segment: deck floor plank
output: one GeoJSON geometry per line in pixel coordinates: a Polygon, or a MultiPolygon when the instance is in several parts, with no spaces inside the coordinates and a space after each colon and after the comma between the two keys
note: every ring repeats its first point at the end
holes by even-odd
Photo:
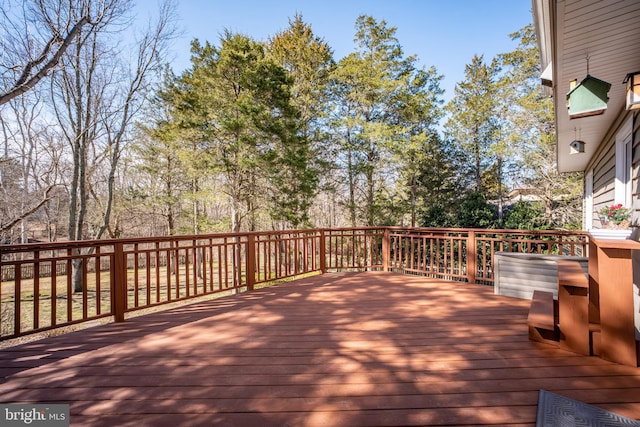
{"type": "Polygon", "coordinates": [[[129,319],[121,324],[110,324],[0,350],[0,402],[54,402],[70,404],[72,425],[83,426],[287,426],[312,426],[489,425],[534,426],[540,388],[640,420],[640,370],[584,356],[527,340],[528,301],[494,295],[489,287],[398,274],[369,272],[315,276],[243,294],[129,319]]]}

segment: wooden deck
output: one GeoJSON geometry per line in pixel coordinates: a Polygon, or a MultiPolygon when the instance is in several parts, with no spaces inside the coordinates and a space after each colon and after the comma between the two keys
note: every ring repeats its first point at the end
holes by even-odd
{"type": "Polygon", "coordinates": [[[6,349],[0,352],[0,402],[29,402],[70,403],[72,426],[274,426],[535,425],[539,389],[544,389],[640,420],[640,369],[623,366],[528,341],[526,324],[529,301],[495,296],[491,287],[387,273],[327,274],[266,288],[250,293],[187,306],[6,349]]]}

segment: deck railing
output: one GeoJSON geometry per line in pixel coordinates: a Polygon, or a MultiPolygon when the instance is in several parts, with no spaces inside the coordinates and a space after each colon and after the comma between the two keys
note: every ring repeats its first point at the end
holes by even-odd
{"type": "Polygon", "coordinates": [[[579,232],[535,232],[508,230],[431,229],[386,227],[320,229],[89,241],[44,243],[0,246],[0,269],[2,280],[0,288],[1,340],[107,317],[123,322],[129,313],[157,306],[215,294],[229,294],[253,290],[256,285],[310,273],[375,270],[391,271],[491,285],[494,252],[503,251],[587,256],[587,234],[579,232]]]}
{"type": "Polygon", "coordinates": [[[586,232],[501,230],[471,229],[400,228],[388,228],[390,251],[389,269],[394,271],[428,275],[432,277],[493,285],[493,262],[495,253],[500,251],[575,256],[587,256],[588,241],[586,232]]]}

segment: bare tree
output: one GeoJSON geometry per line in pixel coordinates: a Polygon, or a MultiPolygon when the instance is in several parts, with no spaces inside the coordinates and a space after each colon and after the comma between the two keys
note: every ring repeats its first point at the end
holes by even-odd
{"type": "MultiPolygon", "coordinates": [[[[160,70],[168,42],[175,34],[172,23],[174,9],[171,3],[163,3],[158,20],[152,25],[130,46],[114,43],[114,34],[122,34],[131,23],[128,13],[132,6],[128,0],[112,0],[101,16],[101,21],[95,24],[91,31],[80,31],[77,40],[60,61],[61,69],[52,80],[51,90],[55,115],[71,152],[73,169],[68,183],[69,199],[68,236],[71,241],[89,238],[100,239],[108,228],[112,212],[117,172],[120,159],[129,139],[132,125],[144,102],[144,95],[150,83],[160,70]],[[101,212],[90,217],[92,208],[101,212]]],[[[74,268],[74,291],[81,291],[83,285],[78,275],[80,268],[74,268]]],[[[86,1],[90,8],[93,3],[86,1]]]]}
{"type": "Polygon", "coordinates": [[[136,62],[131,70],[125,71],[127,85],[115,94],[115,98],[120,98],[121,108],[114,111],[101,110],[101,122],[104,127],[109,159],[106,202],[104,206],[104,216],[94,238],[100,238],[108,227],[111,214],[114,195],[115,174],[125,144],[129,141],[128,134],[135,118],[142,108],[145,93],[148,88],[150,78],[158,75],[163,64],[162,60],[168,41],[177,34],[171,24],[173,16],[173,6],[169,3],[164,3],[158,21],[143,34],[137,44],[136,62]]]}
{"type": "Polygon", "coordinates": [[[45,77],[54,70],[67,50],[85,28],[90,28],[101,20],[101,8],[91,7],[91,2],[79,2],[72,0],[3,0],[0,4],[0,48],[3,53],[0,57],[0,106],[32,89],[45,77]]]}
{"type": "Polygon", "coordinates": [[[0,219],[0,233],[6,233],[20,224],[20,237],[16,239],[24,243],[28,242],[28,219],[51,200],[52,189],[59,184],[58,175],[58,164],[60,151],[51,147],[52,142],[48,134],[48,125],[42,118],[43,101],[39,89],[34,89],[30,94],[16,98],[9,102],[0,117],[5,144],[2,173],[0,179],[2,190],[3,213],[0,219]]]}
{"type": "MultiPolygon", "coordinates": [[[[26,219],[44,207],[49,215],[53,206],[50,202],[57,179],[52,180],[51,166],[57,164],[61,151],[53,148],[57,142],[50,137],[48,146],[44,146],[36,134],[46,127],[39,116],[45,92],[36,85],[46,76],[57,70],[65,76],[69,71],[64,68],[86,62],[84,69],[76,67],[70,73],[91,82],[98,87],[101,83],[92,79],[96,71],[86,52],[97,53],[96,47],[101,46],[103,53],[110,51],[113,57],[119,46],[101,42],[125,31],[132,18],[127,15],[133,6],[126,0],[0,0],[0,106],[4,106],[0,119],[4,138],[2,186],[4,195],[9,197],[0,221],[0,232],[5,233],[20,223],[24,226],[21,240],[25,241],[26,219]],[[9,196],[9,190],[16,191],[16,179],[5,175],[16,168],[9,156],[10,144],[13,156],[21,165],[19,198],[9,196]],[[41,156],[50,154],[49,170],[42,170],[41,156]],[[37,192],[41,196],[36,200],[33,195],[37,192]]],[[[158,61],[166,38],[153,36],[159,33],[154,29],[142,36],[139,59],[128,92],[134,93],[142,87],[149,69],[158,61]]],[[[114,119],[112,112],[99,111],[100,104],[94,102],[93,114],[82,116],[88,119],[82,127],[74,127],[70,132],[63,125],[60,129],[65,136],[75,140],[74,144],[86,142],[91,132],[85,132],[100,121],[114,119]]],[[[134,115],[137,107],[132,105],[132,96],[125,95],[123,101],[114,94],[128,91],[119,89],[105,95],[98,88],[99,100],[111,96],[110,102],[125,106],[123,130],[134,115]]],[[[71,103],[61,108],[69,114],[82,108],[81,97],[89,98],[93,94],[76,84],[80,98],[65,98],[71,103]]],[[[167,30],[172,10],[168,4],[162,8],[162,17],[158,26],[160,33],[167,30]]],[[[117,157],[124,130],[117,131],[109,144],[117,146],[111,152],[117,157]]],[[[85,155],[72,147],[74,171],[85,155]]],[[[126,82],[123,73],[110,76],[111,84],[126,82]]],[[[54,78],[50,89],[57,90],[54,78]]],[[[54,95],[54,99],[64,99],[65,97],[54,95]]],[[[71,186],[80,180],[71,179],[71,186]]],[[[78,193],[70,190],[69,195],[78,193]]],[[[104,87],[109,85],[102,81],[104,87]]]]}

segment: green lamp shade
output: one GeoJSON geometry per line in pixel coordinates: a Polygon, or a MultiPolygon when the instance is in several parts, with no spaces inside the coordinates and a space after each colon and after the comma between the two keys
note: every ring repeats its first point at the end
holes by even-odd
{"type": "Polygon", "coordinates": [[[601,114],[607,109],[608,96],[608,92],[611,87],[611,84],[589,75],[585,79],[573,88],[567,94],[567,105],[570,119],[573,119],[601,114]]]}

